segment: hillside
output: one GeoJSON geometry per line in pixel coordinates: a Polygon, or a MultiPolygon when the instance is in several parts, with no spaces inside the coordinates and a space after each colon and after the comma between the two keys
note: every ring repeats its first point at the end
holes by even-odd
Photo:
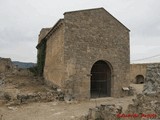
{"type": "Polygon", "coordinates": [[[28,68],[33,67],[37,64],[36,63],[28,62],[29,63],[25,62],[13,61],[12,62],[13,64],[17,66],[19,67],[17,68],[28,68]]]}

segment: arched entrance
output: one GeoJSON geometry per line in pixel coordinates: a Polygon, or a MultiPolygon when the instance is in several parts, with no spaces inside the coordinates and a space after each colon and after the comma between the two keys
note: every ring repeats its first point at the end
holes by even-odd
{"type": "Polygon", "coordinates": [[[144,76],[142,75],[137,75],[136,78],[136,84],[143,84],[144,82],[144,76]]]}
{"type": "Polygon", "coordinates": [[[90,90],[91,98],[104,97],[111,96],[111,69],[109,65],[110,64],[104,61],[100,60],[101,61],[98,61],[95,63],[94,64],[92,67],[91,72],[91,86],[90,90]]]}

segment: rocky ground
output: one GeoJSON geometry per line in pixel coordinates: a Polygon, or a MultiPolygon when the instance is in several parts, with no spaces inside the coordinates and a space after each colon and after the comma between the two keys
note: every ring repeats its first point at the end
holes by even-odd
{"type": "Polygon", "coordinates": [[[93,108],[100,105],[101,104],[114,104],[123,106],[124,110],[126,109],[128,104],[131,103],[133,97],[128,97],[124,98],[117,99],[113,98],[109,98],[96,100],[86,101],[75,103],[71,103],[71,104],[63,102],[57,102],[37,103],[39,102],[33,103],[25,104],[18,106],[1,106],[0,109],[0,114],[3,115],[3,120],[75,120],[75,119],[87,114],[89,109],[89,108],[93,108]]]}
{"type": "MultiPolygon", "coordinates": [[[[0,74],[0,120],[109,120],[124,119],[122,118],[117,118],[116,115],[118,113],[123,113],[127,114],[127,112],[132,113],[137,113],[139,114],[148,110],[149,112],[159,114],[160,109],[159,105],[159,94],[155,93],[147,95],[141,94],[136,97],[136,94],[142,93],[143,88],[143,84],[132,84],[130,85],[133,91],[134,96],[128,96],[121,98],[116,98],[108,97],[106,98],[92,99],[84,101],[66,101],[65,96],[59,88],[53,87],[49,87],[45,85],[43,79],[35,76],[29,71],[25,69],[18,69],[13,66],[7,62],[3,68],[0,74]]],[[[150,75],[149,73],[149,78],[153,76],[154,77],[150,79],[155,79],[155,75],[150,75]]],[[[159,81],[155,84],[152,84],[157,86],[159,81]]],[[[149,91],[150,89],[156,87],[150,87],[149,91]]],[[[157,73],[154,70],[153,73],[157,73]]],[[[160,72],[158,72],[158,76],[159,74],[160,72]]]]}
{"type": "Polygon", "coordinates": [[[62,96],[62,101],[63,99],[63,95],[62,93],[55,90],[46,86],[43,81],[42,78],[35,77],[31,75],[31,76],[22,75],[8,74],[1,74],[0,77],[0,104],[17,105],[30,102],[37,102],[41,101],[46,102],[58,100],[60,100],[62,96]]]}
{"type": "MultiPolygon", "coordinates": [[[[127,97],[121,98],[113,98],[111,97],[107,98],[93,99],[81,102],[75,101],[69,102],[71,101],[63,101],[63,97],[64,97],[62,93],[46,86],[43,82],[41,78],[34,77],[32,76],[9,74],[3,75],[1,74],[0,94],[1,102],[0,111],[1,119],[4,120],[75,120],[87,114],[89,110],[89,108],[96,108],[94,107],[99,106],[102,104],[113,104],[117,106],[122,106],[124,112],[127,108],[128,104],[132,103],[132,99],[136,97],[134,96],[127,97]]],[[[141,84],[131,84],[131,86],[136,89],[135,90],[136,93],[140,93],[143,89],[143,85],[141,84]]]]}

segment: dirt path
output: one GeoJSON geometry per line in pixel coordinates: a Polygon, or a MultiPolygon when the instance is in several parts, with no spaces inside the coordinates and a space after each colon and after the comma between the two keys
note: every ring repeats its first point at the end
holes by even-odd
{"type": "Polygon", "coordinates": [[[93,100],[81,102],[77,103],[67,104],[63,102],[59,102],[39,103],[32,103],[15,107],[10,107],[8,108],[4,106],[2,107],[0,107],[0,114],[3,115],[3,120],[73,120],[76,118],[74,117],[79,117],[87,113],[90,107],[91,108],[97,106],[101,104],[112,104],[121,105],[123,108],[123,110],[126,110],[128,104],[132,102],[132,99],[135,97],[131,96],[133,97],[115,98],[111,98],[113,97],[107,98],[101,98],[97,100],[91,99],[93,100]]]}
{"type": "MultiPolygon", "coordinates": [[[[113,104],[122,106],[124,112],[127,108],[128,104],[132,103],[132,99],[136,96],[129,96],[131,97],[115,98],[110,97],[106,98],[92,99],[90,100],[71,104],[63,102],[54,102],[42,103],[44,102],[38,103],[30,103],[12,107],[0,106],[0,120],[75,120],[75,118],[87,114],[87,113],[90,107],[91,108],[98,106],[102,104],[113,104]]],[[[15,91],[26,93],[24,92],[31,93],[43,91],[42,92],[48,91],[48,88],[42,84],[35,78],[16,76],[11,76],[6,78],[5,85],[1,86],[1,91],[4,91],[8,90],[8,92],[13,94],[13,96],[16,96],[17,94],[15,91]]],[[[140,93],[143,89],[143,85],[132,84],[131,86],[135,88],[136,89],[136,93],[140,93]]]]}

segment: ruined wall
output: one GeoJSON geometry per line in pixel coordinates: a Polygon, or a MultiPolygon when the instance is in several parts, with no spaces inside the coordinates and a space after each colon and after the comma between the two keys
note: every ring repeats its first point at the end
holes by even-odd
{"type": "Polygon", "coordinates": [[[126,73],[129,73],[130,62],[129,57],[130,59],[129,44],[129,30],[125,27],[108,13],[103,9],[97,9],[93,10],[90,10],[74,12],[69,12],[64,14],[65,29],[64,52],[65,67],[66,75],[64,83],[69,84],[69,93],[74,95],[77,98],[90,98],[90,75],[91,69],[93,65],[96,61],[101,60],[107,61],[111,64],[112,68],[111,83],[111,96],[117,97],[122,95],[122,87],[127,87],[129,84],[129,76],[126,75],[126,73]]]}
{"type": "Polygon", "coordinates": [[[51,29],[52,28],[42,28],[39,35],[37,49],[37,67],[38,71],[37,71],[39,76],[42,76],[43,75],[45,60],[46,46],[46,42],[45,37],[49,32],[51,29]]]}
{"type": "Polygon", "coordinates": [[[77,120],[119,120],[121,119],[117,117],[117,115],[122,113],[122,107],[117,105],[111,104],[104,104],[106,105],[102,104],[104,105],[101,104],[100,106],[96,106],[95,108],[90,108],[88,114],[84,115],[79,118],[74,119],[77,120]]]}
{"type": "MultiPolygon", "coordinates": [[[[130,104],[128,107],[127,113],[133,114],[134,113],[138,114],[139,116],[143,116],[143,118],[150,119],[160,119],[160,64],[156,63],[152,64],[148,64],[147,66],[146,73],[146,78],[144,86],[144,89],[142,94],[138,94],[136,98],[137,99],[133,99],[133,104],[130,104]]],[[[136,120],[141,120],[142,117],[140,117],[136,120]]],[[[129,120],[134,120],[135,118],[131,119],[129,120]]]]}
{"type": "Polygon", "coordinates": [[[0,73],[7,72],[13,69],[13,65],[10,58],[0,58],[0,73]]]}
{"type": "Polygon", "coordinates": [[[146,80],[144,86],[144,93],[153,92],[159,91],[160,93],[160,63],[158,64],[159,63],[155,64],[151,64],[147,66],[146,80]]]}
{"type": "Polygon", "coordinates": [[[147,69],[151,67],[149,66],[154,66],[160,63],[143,63],[141,64],[131,64],[130,67],[130,82],[136,83],[136,76],[141,75],[144,77],[144,81],[146,79],[147,69]]]}
{"type": "Polygon", "coordinates": [[[54,83],[55,84],[59,86],[62,86],[61,80],[63,79],[64,73],[64,56],[63,58],[64,54],[64,25],[62,24],[58,26],[58,27],[50,37],[47,41],[46,46],[46,54],[44,70],[44,78],[49,81],[54,83]]]}
{"type": "Polygon", "coordinates": [[[143,75],[145,79],[146,75],[146,71],[147,67],[148,64],[131,64],[130,67],[130,81],[134,83],[136,83],[136,76],[141,75],[143,75]]]}
{"type": "Polygon", "coordinates": [[[39,44],[41,41],[47,34],[51,29],[52,28],[42,28],[39,35],[38,42],[39,44]]]}

